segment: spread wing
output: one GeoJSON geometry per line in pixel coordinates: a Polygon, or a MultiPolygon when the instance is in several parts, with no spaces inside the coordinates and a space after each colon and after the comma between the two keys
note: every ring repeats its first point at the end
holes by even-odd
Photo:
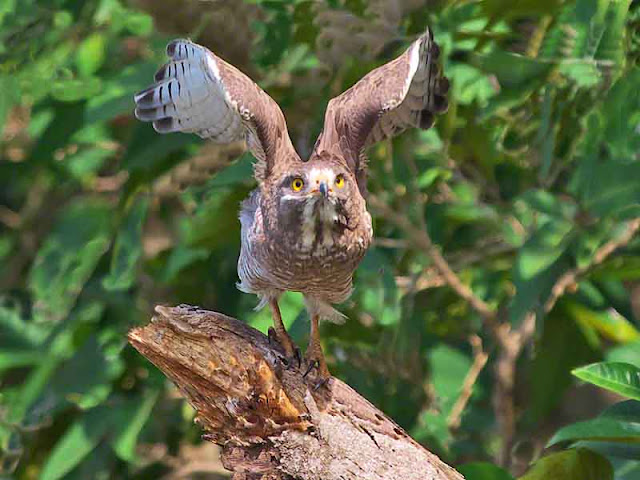
{"type": "Polygon", "coordinates": [[[167,54],[171,60],[154,75],[156,83],[135,95],[134,99],[136,104],[135,115],[139,120],[152,122],[154,129],[160,133],[179,132],[193,133],[218,143],[227,143],[245,139],[249,148],[258,161],[255,168],[257,180],[264,180],[270,173],[278,159],[299,159],[289,137],[284,116],[277,103],[249,78],[233,66],[218,57],[206,48],[187,40],[176,40],[167,45],[167,54]]]}
{"type": "Polygon", "coordinates": [[[432,31],[428,30],[399,57],[369,73],[347,91],[330,101],[325,116],[324,128],[316,144],[315,152],[319,153],[323,150],[339,149],[340,154],[361,181],[365,169],[363,152],[365,148],[385,138],[392,137],[406,129],[412,127],[427,129],[433,125],[435,115],[446,111],[448,107],[446,96],[449,86],[448,80],[441,75],[436,61],[439,55],[439,46],[433,41],[432,31]]]}

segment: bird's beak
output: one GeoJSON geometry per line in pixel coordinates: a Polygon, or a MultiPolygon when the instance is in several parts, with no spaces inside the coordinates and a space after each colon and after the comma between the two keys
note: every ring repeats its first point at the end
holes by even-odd
{"type": "Polygon", "coordinates": [[[328,197],[329,190],[326,182],[321,182],[319,185],[318,189],[319,191],[325,199],[328,197]]]}

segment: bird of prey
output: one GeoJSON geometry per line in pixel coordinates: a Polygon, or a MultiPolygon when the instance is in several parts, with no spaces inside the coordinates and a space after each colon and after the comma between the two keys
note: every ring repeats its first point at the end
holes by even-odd
{"type": "Polygon", "coordinates": [[[221,144],[244,139],[255,158],[254,171],[258,186],[240,206],[241,250],[238,264],[239,290],[259,296],[259,307],[269,305],[272,312],[276,337],[289,359],[298,352],[283,324],[278,304],[279,298],[284,291],[302,292],[311,320],[311,335],[305,358],[308,372],[315,368],[319,381],[325,382],[330,376],[320,344],[318,325],[320,318],[342,323],[344,316],[332,307],[344,301],[351,295],[353,273],[372,241],[372,222],[366,206],[366,147],[411,127],[426,129],[433,125],[435,115],[447,110],[448,80],[441,75],[437,63],[439,49],[428,28],[402,55],[369,73],[349,89],[329,102],[322,131],[309,158],[304,162],[296,152],[289,137],[284,116],[276,102],[248,77],[204,47],[187,40],[175,40],[166,47],[170,61],[155,74],[155,84],[135,95],[137,119],[151,122],[158,133],[189,132],[221,144]]]}

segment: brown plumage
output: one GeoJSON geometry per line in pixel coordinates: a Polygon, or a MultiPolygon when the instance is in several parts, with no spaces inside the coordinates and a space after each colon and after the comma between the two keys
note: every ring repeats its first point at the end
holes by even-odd
{"type": "Polygon", "coordinates": [[[244,138],[256,158],[255,171],[258,186],[241,205],[241,251],[238,265],[239,289],[260,296],[260,307],[268,303],[272,310],[276,335],[288,356],[294,356],[295,348],[283,325],[277,302],[283,291],[302,291],[311,319],[311,339],[306,354],[308,365],[317,366],[320,380],[330,376],[319,344],[318,323],[321,318],[342,322],[343,316],[331,306],[345,301],[351,293],[353,273],[371,243],[372,235],[371,218],[366,208],[366,165],[365,148],[410,127],[430,128],[436,114],[446,111],[448,83],[437,67],[438,48],[428,30],[398,58],[372,71],[347,91],[329,102],[323,130],[309,159],[303,162],[293,148],[282,112],[276,103],[250,79],[203,47],[186,40],[173,41],[166,49],[171,61],[156,74],[156,84],[136,95],[136,117],[152,123],[158,132],[191,132],[222,144],[244,138]]]}

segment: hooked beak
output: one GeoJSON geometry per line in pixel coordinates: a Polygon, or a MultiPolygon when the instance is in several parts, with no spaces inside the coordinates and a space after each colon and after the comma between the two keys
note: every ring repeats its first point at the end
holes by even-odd
{"type": "Polygon", "coordinates": [[[327,185],[326,182],[321,182],[319,185],[318,189],[319,191],[325,199],[328,197],[329,190],[327,185]]]}

